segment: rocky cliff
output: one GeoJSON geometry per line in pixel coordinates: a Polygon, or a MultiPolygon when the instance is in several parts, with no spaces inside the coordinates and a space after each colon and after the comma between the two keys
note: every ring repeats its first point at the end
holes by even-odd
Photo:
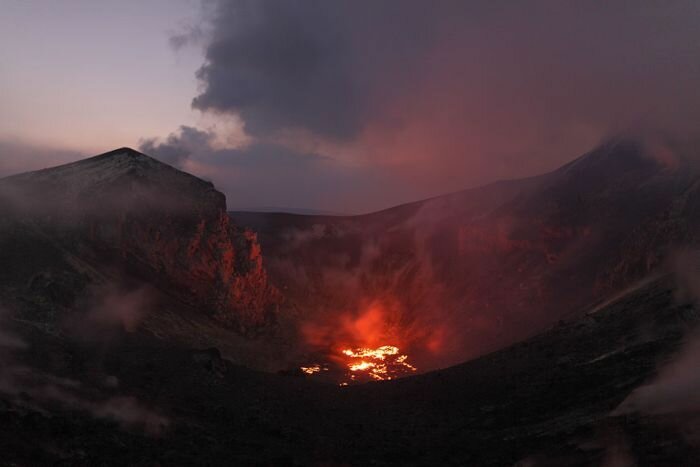
{"type": "Polygon", "coordinates": [[[6,219],[13,219],[15,224],[51,239],[53,245],[98,268],[143,279],[165,291],[247,334],[274,321],[278,294],[268,281],[256,235],[250,231],[236,227],[227,215],[225,197],[211,184],[128,148],[122,148],[99,156],[62,166],[19,175],[0,180],[0,207],[6,219]]]}

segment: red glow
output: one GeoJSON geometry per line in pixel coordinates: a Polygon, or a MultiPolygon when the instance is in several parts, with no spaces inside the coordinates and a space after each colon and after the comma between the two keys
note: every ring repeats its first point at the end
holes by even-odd
{"type": "MultiPolygon", "coordinates": [[[[321,323],[308,323],[301,328],[307,343],[325,352],[327,360],[340,368],[343,375],[340,380],[344,383],[353,381],[388,380],[414,373],[418,370],[411,362],[413,353],[434,353],[441,350],[443,341],[443,332],[429,332],[422,328],[420,333],[410,333],[410,327],[401,326],[401,309],[397,302],[372,301],[358,314],[344,312],[332,322],[321,323]]],[[[303,371],[308,374],[313,374],[308,371],[303,371]]]]}
{"type": "Polygon", "coordinates": [[[400,354],[399,349],[394,346],[387,345],[374,349],[367,348],[351,349],[345,349],[342,353],[348,358],[347,365],[351,380],[356,380],[358,374],[364,375],[375,380],[390,380],[417,370],[414,366],[407,362],[409,356],[400,354]]]}
{"type": "Polygon", "coordinates": [[[307,343],[315,347],[332,349],[333,353],[341,354],[344,349],[365,348],[375,348],[390,342],[398,347],[405,343],[400,331],[387,306],[377,302],[372,302],[358,314],[353,314],[349,312],[344,312],[337,315],[330,314],[329,318],[336,318],[323,323],[314,322],[305,324],[302,328],[303,335],[307,343]]]}

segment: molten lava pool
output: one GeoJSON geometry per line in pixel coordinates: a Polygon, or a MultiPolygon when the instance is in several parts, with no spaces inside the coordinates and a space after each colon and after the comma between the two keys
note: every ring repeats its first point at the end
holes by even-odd
{"type": "Polygon", "coordinates": [[[329,356],[336,364],[314,364],[300,367],[301,371],[308,375],[314,375],[329,370],[329,366],[336,367],[338,371],[330,371],[341,376],[339,383],[342,387],[352,383],[358,383],[370,381],[392,380],[415,372],[417,368],[408,362],[408,356],[401,353],[397,346],[386,345],[375,348],[362,347],[356,348],[345,348],[337,354],[329,356]]]}
{"type": "Polygon", "coordinates": [[[398,347],[386,345],[375,349],[368,348],[344,349],[342,352],[348,359],[347,365],[350,378],[354,380],[359,375],[365,375],[375,380],[388,380],[405,375],[416,370],[416,368],[407,362],[408,356],[400,354],[398,347]]]}

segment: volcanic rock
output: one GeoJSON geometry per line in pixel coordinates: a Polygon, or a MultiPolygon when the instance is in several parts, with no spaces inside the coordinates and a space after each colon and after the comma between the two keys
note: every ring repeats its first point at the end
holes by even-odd
{"type": "MultiPolygon", "coordinates": [[[[39,256],[42,243],[63,258],[70,254],[74,268],[77,263],[105,272],[105,265],[147,281],[243,332],[250,332],[274,321],[278,293],[269,285],[256,236],[253,232],[236,227],[226,213],[226,198],[211,183],[185,173],[129,148],[122,148],[101,155],[63,166],[17,175],[0,180],[0,210],[4,215],[2,239],[8,249],[16,249],[18,236],[26,243],[28,238],[36,239],[35,245],[27,245],[26,255],[39,256]]],[[[62,300],[68,292],[61,292],[66,267],[55,267],[61,274],[49,273],[28,279],[29,289],[46,288],[50,296],[62,300]]]]}

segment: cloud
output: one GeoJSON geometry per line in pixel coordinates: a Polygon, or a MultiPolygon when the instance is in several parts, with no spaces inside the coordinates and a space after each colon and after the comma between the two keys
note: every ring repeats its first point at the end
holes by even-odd
{"type": "Polygon", "coordinates": [[[138,331],[141,324],[158,304],[158,293],[150,286],[143,284],[133,284],[129,285],[112,282],[90,285],[74,304],[75,313],[68,313],[61,317],[61,326],[66,335],[75,341],[84,344],[97,346],[103,349],[107,349],[122,338],[125,333],[133,333],[138,331]]]}
{"type": "Polygon", "coordinates": [[[150,138],[141,142],[140,147],[141,151],[166,163],[181,168],[185,162],[193,153],[197,153],[203,149],[208,149],[213,136],[212,134],[192,127],[182,125],[176,133],[170,134],[162,144],[156,138],[150,138]]]}
{"type": "Polygon", "coordinates": [[[184,25],[179,31],[172,34],[169,39],[169,43],[173,50],[179,51],[189,45],[194,45],[204,40],[205,33],[200,26],[194,25],[184,25]]]}
{"type": "Polygon", "coordinates": [[[135,331],[138,325],[153,306],[155,299],[155,292],[149,286],[143,286],[130,290],[110,283],[94,289],[92,298],[94,302],[82,320],[86,326],[95,330],[107,328],[116,328],[131,332],[135,331]]]}
{"type": "Polygon", "coordinates": [[[207,61],[196,74],[205,85],[204,91],[193,100],[193,107],[203,110],[232,111],[241,113],[249,133],[260,134],[287,127],[293,121],[296,126],[310,129],[339,138],[351,136],[359,130],[361,109],[365,97],[353,79],[353,62],[346,52],[350,46],[347,35],[335,28],[340,24],[332,20],[343,14],[344,8],[327,2],[218,2],[213,19],[213,36],[206,52],[207,61]]]}
{"type": "Polygon", "coordinates": [[[444,1],[428,2],[418,0],[333,2],[310,0],[271,1],[217,0],[207,16],[205,31],[209,31],[205,62],[197,74],[203,87],[192,103],[199,110],[241,116],[250,135],[266,140],[293,132],[351,147],[352,160],[369,166],[388,167],[412,185],[415,198],[503,178],[519,177],[552,169],[586,151],[609,133],[640,125],[694,133],[700,118],[700,97],[694,88],[700,77],[700,66],[695,58],[700,52],[700,6],[694,1],[585,3],[548,1],[521,3],[444,1]]]}
{"type": "Polygon", "coordinates": [[[310,152],[299,151],[279,144],[258,141],[238,148],[219,148],[213,143],[218,139],[215,133],[184,126],[164,140],[149,139],[142,142],[140,150],[145,153],[203,178],[211,180],[226,194],[228,209],[255,208],[310,208],[328,211],[340,211],[351,212],[371,209],[380,202],[387,206],[399,202],[408,196],[409,188],[400,186],[402,182],[380,168],[347,165],[335,159],[310,152]],[[394,196],[386,194],[386,187],[394,183],[394,196]]]}

